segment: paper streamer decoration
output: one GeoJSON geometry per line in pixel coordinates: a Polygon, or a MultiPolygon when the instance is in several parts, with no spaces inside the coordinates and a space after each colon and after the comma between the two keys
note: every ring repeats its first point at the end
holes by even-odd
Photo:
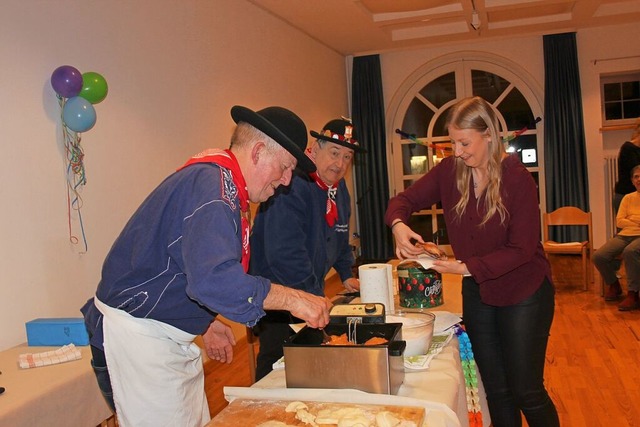
{"type": "Polygon", "coordinates": [[[63,137],[66,156],[65,160],[67,177],[67,196],[69,239],[73,244],[77,244],[79,240],[72,230],[72,211],[77,213],[84,245],[84,254],[88,251],[87,241],[81,211],[82,204],[81,189],[86,183],[86,179],[84,163],[84,153],[81,143],[81,133],[92,129],[96,122],[96,112],[93,104],[99,103],[107,96],[108,86],[103,76],[95,72],[89,72],[82,74],[75,67],[64,65],[55,69],[51,76],[50,81],[59,103],[63,137]]]}
{"type": "Polygon", "coordinates": [[[465,382],[469,427],[483,427],[483,423],[479,392],[476,364],[469,337],[464,329],[458,325],[455,328],[455,332],[458,338],[460,356],[465,382]]]}
{"type": "Polygon", "coordinates": [[[361,265],[358,269],[359,273],[360,289],[360,298],[362,303],[380,303],[384,304],[386,313],[395,312],[394,293],[394,282],[391,264],[378,263],[361,265]]]}

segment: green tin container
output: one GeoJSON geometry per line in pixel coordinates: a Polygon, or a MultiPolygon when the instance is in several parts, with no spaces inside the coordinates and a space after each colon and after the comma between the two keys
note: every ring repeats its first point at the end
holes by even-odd
{"type": "Polygon", "coordinates": [[[401,307],[410,308],[432,308],[444,304],[442,284],[442,277],[440,273],[432,269],[426,269],[423,265],[416,261],[407,261],[398,265],[397,269],[399,292],[399,303],[401,307]]]}

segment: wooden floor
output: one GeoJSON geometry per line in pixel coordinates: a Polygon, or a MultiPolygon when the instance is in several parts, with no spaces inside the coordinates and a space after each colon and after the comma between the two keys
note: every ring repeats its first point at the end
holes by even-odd
{"type": "MultiPolygon", "coordinates": [[[[556,310],[549,343],[545,376],[547,387],[558,409],[562,427],[640,427],[640,311],[619,312],[615,303],[605,303],[596,284],[591,284],[589,291],[582,290],[579,257],[558,255],[551,258],[556,289],[556,310]]],[[[222,391],[222,386],[250,386],[247,343],[241,339],[236,346],[233,364],[225,365],[210,361],[205,368],[205,385],[211,413],[215,415],[226,406],[222,391]]],[[[330,293],[336,290],[336,283],[329,283],[330,293]]],[[[626,289],[626,284],[623,278],[622,283],[626,289]]]]}
{"type": "MultiPolygon", "coordinates": [[[[561,425],[565,427],[640,426],[640,311],[624,312],[617,311],[617,303],[605,302],[593,283],[588,291],[584,291],[577,284],[580,278],[578,257],[558,256],[551,260],[557,292],[555,317],[550,337],[545,375],[547,386],[560,414],[561,425]]],[[[626,294],[626,282],[623,277],[621,281],[626,294]]]]}

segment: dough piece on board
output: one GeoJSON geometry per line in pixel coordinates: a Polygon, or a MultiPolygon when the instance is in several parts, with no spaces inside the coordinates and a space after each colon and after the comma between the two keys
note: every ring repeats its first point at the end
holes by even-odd
{"type": "Polygon", "coordinates": [[[323,409],[319,411],[315,420],[316,423],[321,424],[337,425],[339,427],[367,427],[371,426],[371,421],[366,417],[364,412],[360,408],[352,407],[344,407],[337,409],[323,409]]]}
{"type": "Polygon", "coordinates": [[[288,404],[285,410],[285,412],[292,412],[290,413],[296,412],[301,409],[308,409],[308,406],[304,403],[300,401],[292,401],[292,402],[288,404]]]}
{"type": "Polygon", "coordinates": [[[315,426],[317,426],[316,419],[316,417],[305,409],[298,409],[296,412],[295,418],[299,420],[308,425],[315,426]]]}
{"type": "Polygon", "coordinates": [[[270,420],[260,424],[256,427],[294,427],[283,422],[279,421],[270,420]]]}
{"type": "Polygon", "coordinates": [[[353,417],[349,417],[341,418],[338,423],[337,427],[371,427],[371,421],[366,417],[362,415],[357,415],[353,417]]]}
{"type": "Polygon", "coordinates": [[[394,416],[391,412],[387,411],[380,411],[376,416],[376,421],[377,427],[394,427],[400,424],[400,420],[394,416]]]}

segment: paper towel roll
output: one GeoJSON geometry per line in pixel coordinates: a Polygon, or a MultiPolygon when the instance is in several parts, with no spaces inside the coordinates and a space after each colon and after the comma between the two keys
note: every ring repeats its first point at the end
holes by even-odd
{"type": "Polygon", "coordinates": [[[389,264],[377,263],[375,264],[366,264],[359,266],[360,296],[361,302],[366,303],[371,303],[375,302],[384,304],[386,313],[395,311],[394,300],[392,266],[389,264]]]}

